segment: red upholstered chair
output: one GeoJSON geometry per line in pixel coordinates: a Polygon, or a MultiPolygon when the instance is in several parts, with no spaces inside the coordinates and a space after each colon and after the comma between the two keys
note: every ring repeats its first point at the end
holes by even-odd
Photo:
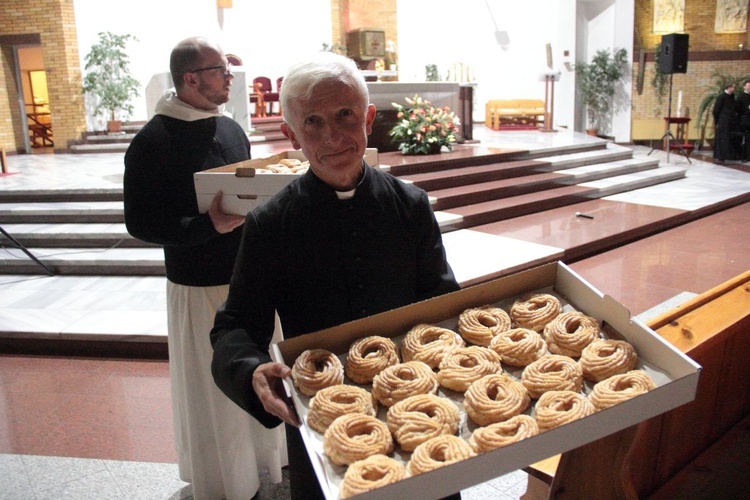
{"type": "Polygon", "coordinates": [[[239,56],[232,54],[226,54],[226,57],[229,63],[233,66],[243,66],[242,60],[239,56]]]}
{"type": "Polygon", "coordinates": [[[268,77],[261,76],[253,79],[254,88],[258,88],[257,85],[260,84],[260,90],[262,91],[264,100],[268,105],[268,114],[273,114],[273,102],[279,102],[279,92],[273,92],[271,81],[268,77]]]}

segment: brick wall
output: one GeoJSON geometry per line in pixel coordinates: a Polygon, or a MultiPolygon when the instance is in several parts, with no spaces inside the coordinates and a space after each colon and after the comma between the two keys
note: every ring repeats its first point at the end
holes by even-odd
{"type": "MultiPolygon", "coordinates": [[[[14,35],[39,34],[44,57],[55,145],[55,151],[67,150],[69,141],[78,139],[86,128],[84,104],[81,88],[82,77],[80,68],[74,12],[74,0],[3,0],[3,6],[0,10],[0,35],[14,35]]],[[[0,123],[0,144],[9,151],[24,151],[24,130],[17,130],[21,122],[16,99],[15,80],[10,63],[9,51],[3,50],[3,61],[0,78],[0,115],[14,117],[10,123],[5,118],[0,123]]]]}
{"type": "MultiPolygon", "coordinates": [[[[697,127],[697,114],[700,103],[712,86],[714,72],[738,77],[750,74],[750,59],[748,52],[750,41],[750,32],[742,33],[722,34],[714,33],[716,0],[686,0],[684,32],[689,35],[689,47],[687,73],[672,75],[672,115],[676,117],[678,94],[682,90],[682,116],[692,116],[690,131],[690,139],[700,138],[700,131],[697,127]],[[713,53],[714,60],[705,60],[705,53],[713,53]],[[739,52],[739,44],[743,44],[744,52],[739,52]]],[[[653,18],[653,0],[635,0],[635,35],[634,46],[632,119],[634,128],[649,121],[660,120],[662,124],[668,110],[668,86],[663,102],[659,103],[652,81],[655,71],[653,52],[661,40],[662,34],[652,34],[653,18]],[[639,70],[638,54],[641,46],[649,53],[645,67],[642,95],[638,95],[635,84],[639,70]]],[[[710,119],[706,133],[707,138],[714,136],[710,119]]]]}
{"type": "Polygon", "coordinates": [[[386,40],[395,42],[398,51],[398,29],[396,0],[331,0],[332,14],[333,19],[332,26],[333,31],[332,36],[334,43],[338,42],[345,46],[346,42],[346,32],[362,28],[381,28],[385,30],[386,40]]]}

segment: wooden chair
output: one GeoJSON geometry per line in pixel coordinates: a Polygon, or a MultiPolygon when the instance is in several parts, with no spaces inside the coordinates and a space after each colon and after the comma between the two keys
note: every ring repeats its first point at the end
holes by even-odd
{"type": "Polygon", "coordinates": [[[273,92],[271,81],[268,77],[261,76],[253,79],[253,84],[255,89],[256,84],[260,84],[260,92],[262,92],[264,101],[268,104],[268,114],[273,114],[273,102],[279,102],[279,92],[273,92]]]}
{"type": "Polygon", "coordinates": [[[253,115],[255,117],[267,117],[266,104],[262,84],[259,82],[255,82],[253,85],[253,92],[250,96],[250,102],[255,104],[255,111],[253,115]]]}

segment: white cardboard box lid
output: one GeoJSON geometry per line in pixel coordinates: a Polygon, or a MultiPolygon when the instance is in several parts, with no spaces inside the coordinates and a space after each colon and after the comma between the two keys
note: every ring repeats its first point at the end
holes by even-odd
{"type": "MultiPolygon", "coordinates": [[[[692,401],[696,391],[700,366],[631,316],[626,308],[610,297],[603,295],[562,263],[553,263],[439,297],[314,333],[297,337],[272,345],[272,358],[290,366],[301,352],[310,347],[324,348],[341,355],[355,339],[370,335],[398,336],[419,322],[436,323],[451,317],[457,317],[464,309],[550,287],[576,308],[610,325],[632,343],[639,355],[639,364],[659,374],[656,389],[603,411],[511,445],[423,474],[418,475],[358,496],[363,499],[388,499],[397,498],[422,499],[439,498],[521,468],[546,458],[584,445],[692,401]]],[[[325,496],[331,500],[338,497],[338,487],[330,481],[320,455],[314,451],[318,444],[312,431],[303,426],[301,433],[325,496]]],[[[285,380],[285,386],[300,413],[304,413],[304,404],[292,386],[291,380],[285,380]]]]}
{"type": "MultiPolygon", "coordinates": [[[[222,209],[227,213],[243,215],[277,193],[301,174],[289,173],[258,173],[258,169],[264,166],[277,163],[283,159],[297,159],[301,161],[307,161],[301,150],[290,150],[268,157],[249,160],[194,173],[194,181],[199,211],[204,214],[208,209],[215,194],[221,191],[227,200],[223,200],[222,209]]],[[[366,148],[364,158],[368,165],[378,167],[378,150],[373,148],[366,148]]]]}

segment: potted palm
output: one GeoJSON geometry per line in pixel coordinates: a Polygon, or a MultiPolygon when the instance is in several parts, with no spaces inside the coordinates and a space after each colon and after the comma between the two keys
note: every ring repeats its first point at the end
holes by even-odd
{"type": "Polygon", "coordinates": [[[99,42],[92,46],[89,53],[85,57],[85,67],[86,75],[83,80],[83,93],[94,95],[97,99],[94,111],[94,115],[105,114],[108,120],[108,132],[116,132],[121,130],[121,116],[126,118],[132,115],[134,109],[130,99],[139,96],[140,82],[131,76],[129,65],[130,61],[125,49],[127,42],[131,40],[137,41],[137,38],[129,34],[119,35],[108,32],[99,32],[99,42]]]}
{"type": "Polygon", "coordinates": [[[597,131],[607,129],[606,120],[609,116],[612,106],[612,101],[617,84],[624,75],[623,67],[627,60],[627,52],[624,48],[616,51],[604,50],[597,50],[590,63],[580,62],[575,64],[576,81],[580,93],[587,110],[589,134],[597,135],[597,131]]]}

